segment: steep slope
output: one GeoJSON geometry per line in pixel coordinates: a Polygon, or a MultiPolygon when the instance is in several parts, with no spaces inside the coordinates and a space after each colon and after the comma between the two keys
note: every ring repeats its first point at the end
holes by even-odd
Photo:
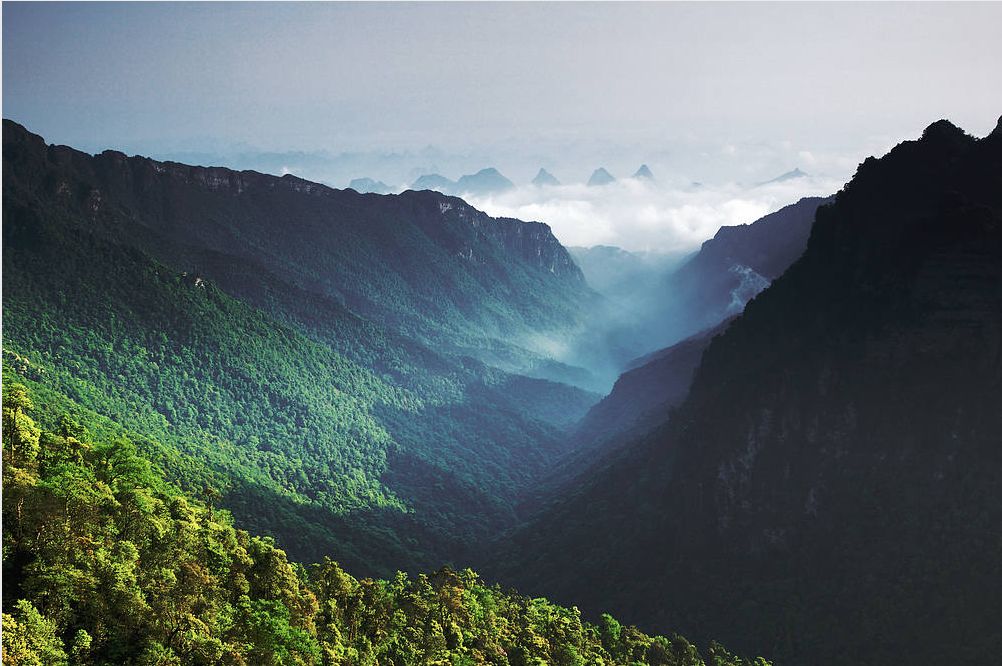
{"type": "Polygon", "coordinates": [[[994,611],[1002,602],[1002,580],[997,565],[1002,546],[1002,454],[1002,182],[1002,122],[990,136],[977,141],[943,120],[930,126],[920,140],[902,143],[881,159],[868,158],[832,205],[820,208],[805,255],[756,299],[705,352],[688,399],[666,425],[635,441],[613,466],[600,471],[513,542],[513,549],[535,554],[512,565],[512,578],[588,608],[600,602],[649,628],[674,622],[696,636],[717,630],[736,645],[758,644],[781,663],[984,663],[995,660],[1002,643],[994,611]]]}
{"type": "Polygon", "coordinates": [[[682,403],[688,393],[694,373],[704,352],[714,337],[722,333],[730,323],[730,318],[714,328],[704,331],[671,346],[636,360],[617,380],[611,392],[591,408],[585,418],[576,425],[571,437],[574,441],[573,452],[575,456],[593,456],[596,450],[620,445],[631,440],[630,434],[641,434],[664,422],[665,416],[682,403]]]}
{"type": "Polygon", "coordinates": [[[161,260],[218,281],[254,281],[254,273],[261,270],[294,289],[331,302],[396,333],[452,352],[470,354],[491,362],[512,363],[540,351],[523,347],[539,333],[555,334],[579,323],[582,306],[591,296],[578,269],[546,225],[491,218],[458,200],[426,191],[383,197],[336,190],[295,178],[164,163],[109,151],[93,157],[65,147],[45,147],[44,140],[5,120],[5,159],[13,168],[8,183],[41,200],[57,200],[92,218],[90,223],[105,233],[143,249],[161,260]],[[243,266],[244,274],[236,277],[231,265],[243,266]]]}
{"type": "MultiPolygon", "coordinates": [[[[50,146],[11,123],[4,128],[4,378],[25,380],[55,403],[81,404],[128,431],[168,447],[148,452],[189,488],[216,487],[241,524],[275,535],[296,555],[310,559],[339,543],[345,561],[363,573],[466,559],[474,542],[513,520],[512,508],[521,491],[563,452],[562,428],[587,409],[592,398],[566,386],[505,374],[467,357],[444,356],[421,343],[422,337],[444,338],[453,350],[468,342],[450,337],[448,327],[420,326],[429,315],[416,309],[422,300],[456,300],[467,324],[481,320],[477,306],[501,310],[488,316],[521,320],[533,317],[532,298],[504,301],[518,280],[542,286],[581,283],[575,267],[560,246],[548,247],[545,226],[496,222],[471,210],[453,219],[438,204],[465,206],[461,201],[421,192],[399,198],[315,190],[300,181],[158,163],[111,154],[94,157],[50,146]],[[384,294],[393,285],[363,282],[380,271],[403,281],[410,249],[433,265],[394,303],[375,302],[375,320],[403,312],[395,327],[372,322],[347,307],[338,294],[384,294]],[[314,252],[308,252],[309,215],[343,211],[350,202],[353,216],[317,235],[314,252]],[[361,263],[344,245],[377,263],[348,278],[337,261],[361,263]],[[393,203],[414,216],[382,221],[372,210],[393,203]],[[283,236],[268,245],[264,219],[274,214],[283,236]],[[509,286],[479,288],[476,274],[483,269],[509,286]],[[474,261],[453,256],[449,244],[460,244],[474,261]],[[561,276],[562,259],[572,267],[561,276]]],[[[489,328],[462,325],[474,341],[489,328]]]]}
{"type": "MultiPolygon", "coordinates": [[[[36,410],[24,386],[5,384],[3,406],[3,661],[8,664],[300,664],[538,663],[669,664],[676,666],[706,666],[699,650],[680,636],[648,636],[605,615],[597,626],[583,621],[579,611],[487,586],[473,571],[445,569],[412,577],[399,572],[390,580],[355,579],[328,557],[309,568],[291,562],[271,540],[234,528],[229,514],[166,483],[127,439],[95,439],[83,424],[65,415],[36,410]],[[56,429],[39,429],[32,417],[59,423],[56,429]]],[[[714,642],[704,652],[714,666],[751,666],[753,662],[735,656],[714,642]]]]}
{"type": "Polygon", "coordinates": [[[748,302],[788,268],[805,250],[817,208],[830,202],[831,198],[808,197],[748,224],[722,227],[712,238],[703,243],[701,250],[668,278],[665,287],[671,298],[665,301],[668,308],[662,315],[663,328],[674,329],[676,335],[688,335],[714,325],[726,317],[740,313],[748,302]]]}
{"type": "Polygon", "coordinates": [[[524,497],[518,508],[523,516],[529,517],[543,509],[551,498],[570,493],[584,480],[597,474],[597,470],[614,465],[626,446],[666,422],[667,418],[686,398],[703,353],[715,336],[723,332],[733,320],[729,320],[669,347],[633,361],[630,366],[616,381],[609,394],[593,406],[568,434],[568,452],[548,475],[544,476],[533,490],[524,497]]]}
{"type": "Polygon", "coordinates": [[[621,370],[635,358],[669,346],[717,325],[724,320],[740,313],[748,302],[796,260],[805,249],[816,210],[831,198],[806,198],[748,224],[723,227],[694,254],[678,267],[675,258],[669,258],[654,271],[634,269],[633,257],[596,248],[587,252],[571,249],[591,284],[624,305],[623,310],[609,314],[603,342],[621,370]],[[622,266],[622,272],[617,274],[606,269],[610,266],[622,266]]]}

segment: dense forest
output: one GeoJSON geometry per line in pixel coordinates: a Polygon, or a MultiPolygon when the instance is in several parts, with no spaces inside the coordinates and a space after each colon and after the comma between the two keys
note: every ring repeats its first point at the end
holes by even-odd
{"type": "MultiPolygon", "coordinates": [[[[163,163],[106,152],[96,157],[50,145],[13,123],[4,122],[3,272],[4,660],[6,664],[473,664],[750,664],[712,641],[790,664],[982,661],[1002,644],[992,611],[1002,597],[998,449],[1002,258],[1002,127],[979,141],[943,120],[880,159],[869,159],[834,199],[805,199],[755,224],[721,231],[663,284],[707,306],[701,333],[629,362],[606,399],[588,391],[588,372],[540,352],[574,335],[605,307],[545,226],[491,217],[432,191],[381,197],[333,190],[292,178],[163,163]],[[549,598],[527,598],[484,579],[549,598]]],[[[599,326],[584,344],[607,343],[599,326]]]]}
{"type": "Polygon", "coordinates": [[[576,267],[544,225],[492,219],[451,198],[429,192],[396,197],[362,196],[292,179],[155,162],[108,152],[95,157],[43,141],[12,122],[4,121],[4,379],[25,383],[55,412],[85,410],[102,415],[112,430],[125,430],[174,482],[195,493],[211,485],[244,528],[275,535],[297,557],[311,561],[338,547],[345,565],[365,575],[391,575],[398,567],[430,569],[448,562],[468,563],[471,546],[514,524],[517,498],[566,451],[565,429],[585,412],[598,396],[564,384],[504,372],[462,352],[469,344],[529,362],[533,354],[501,343],[516,331],[542,333],[554,321],[573,324],[573,306],[553,304],[591,298],[576,267]],[[350,280],[337,273],[358,264],[350,280]]]}
{"type": "Polygon", "coordinates": [[[766,661],[741,659],[714,642],[703,652],[680,636],[649,636],[604,614],[595,624],[583,620],[579,609],[559,607],[541,598],[528,598],[486,584],[472,571],[447,569],[412,577],[400,572],[386,580],[355,579],[329,557],[310,567],[290,561],[273,540],[235,528],[230,513],[215,506],[211,489],[197,500],[164,480],[127,437],[94,438],[88,426],[65,414],[40,420],[58,423],[53,430],[38,427],[32,397],[22,384],[6,384],[3,402],[3,666],[241,664],[634,664],[685,666],[765,666],[766,661]]]}

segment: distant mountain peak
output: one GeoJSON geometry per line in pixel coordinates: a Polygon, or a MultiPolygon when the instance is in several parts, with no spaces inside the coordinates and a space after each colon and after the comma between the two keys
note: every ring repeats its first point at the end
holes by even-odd
{"type": "Polygon", "coordinates": [[[387,194],[391,192],[391,188],[384,182],[367,177],[351,179],[348,187],[360,193],[366,193],[387,194]]]}
{"type": "Polygon", "coordinates": [[[455,182],[439,174],[426,174],[421,176],[411,185],[411,189],[416,190],[434,190],[446,193],[452,192],[456,185],[455,182]]]}
{"type": "Polygon", "coordinates": [[[774,178],[757,184],[759,186],[778,183],[810,176],[807,172],[803,171],[798,167],[774,178]]]}
{"type": "Polygon", "coordinates": [[[474,174],[462,176],[456,183],[456,192],[461,193],[486,194],[498,192],[514,188],[514,183],[493,167],[486,167],[474,174]]]}
{"type": "Polygon", "coordinates": [[[642,164],[632,176],[633,179],[643,180],[647,180],[651,181],[655,180],[654,174],[646,164],[642,164]]]}
{"type": "Polygon", "coordinates": [[[544,168],[540,168],[537,174],[533,179],[531,184],[538,186],[557,186],[561,184],[559,180],[545,169],[544,168]]]}
{"type": "Polygon", "coordinates": [[[603,167],[598,167],[592,174],[587,184],[589,186],[601,186],[609,184],[617,180],[603,167]]]}

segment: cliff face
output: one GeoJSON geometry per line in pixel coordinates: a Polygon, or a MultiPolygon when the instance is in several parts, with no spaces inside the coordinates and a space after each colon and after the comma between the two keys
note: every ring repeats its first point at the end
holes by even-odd
{"type": "Polygon", "coordinates": [[[280,177],[152,160],[109,151],[93,156],[62,146],[50,146],[15,123],[4,121],[5,186],[47,206],[86,212],[95,231],[135,245],[172,265],[180,265],[237,289],[247,286],[229,272],[233,263],[250,264],[294,287],[331,300],[389,328],[427,342],[468,351],[535,331],[555,332],[579,323],[582,306],[592,297],[577,266],[545,225],[490,217],[455,198],[428,191],[381,196],[334,189],[289,175],[280,177]]]}
{"type": "Polygon", "coordinates": [[[589,607],[611,607],[646,626],[679,626],[700,637],[715,630],[732,644],[766,646],[779,663],[974,663],[992,658],[1002,644],[991,610],[1002,604],[1002,580],[996,564],[1002,548],[1002,446],[1002,128],[977,141],[943,120],[930,126],[920,140],[901,144],[883,158],[866,160],[832,205],[820,208],[805,254],[754,301],[705,351],[689,396],[669,423],[636,440],[618,460],[583,483],[581,493],[559,504],[517,543],[536,552],[576,553],[535,567],[528,581],[589,607]],[[589,506],[587,520],[571,514],[589,506]],[[623,588],[621,581],[631,576],[638,584],[623,588]]]}
{"type": "Polygon", "coordinates": [[[808,197],[749,224],[721,228],[714,237],[706,241],[696,255],[667,278],[665,289],[675,296],[671,311],[665,315],[666,320],[684,319],[688,325],[687,334],[716,324],[726,317],[739,314],[746,304],[780,275],[804,253],[817,209],[830,202],[832,198],[808,197]]]}

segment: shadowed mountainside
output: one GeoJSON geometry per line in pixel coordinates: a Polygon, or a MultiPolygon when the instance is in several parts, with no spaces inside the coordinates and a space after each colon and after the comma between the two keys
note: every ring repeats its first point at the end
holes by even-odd
{"type": "Polygon", "coordinates": [[[805,254],[754,301],[705,351],[688,398],[666,423],[622,445],[622,454],[554,503],[536,523],[515,536],[500,555],[509,579],[594,611],[599,603],[646,627],[677,626],[696,637],[714,633],[738,646],[756,645],[781,663],[975,663],[992,661],[1002,646],[994,611],[1002,601],[1002,580],[997,565],[1002,546],[1002,454],[1002,170],[1002,122],[990,136],[977,141],[944,120],[931,125],[919,140],[902,143],[881,159],[868,158],[833,203],[819,209],[805,254]]]}

